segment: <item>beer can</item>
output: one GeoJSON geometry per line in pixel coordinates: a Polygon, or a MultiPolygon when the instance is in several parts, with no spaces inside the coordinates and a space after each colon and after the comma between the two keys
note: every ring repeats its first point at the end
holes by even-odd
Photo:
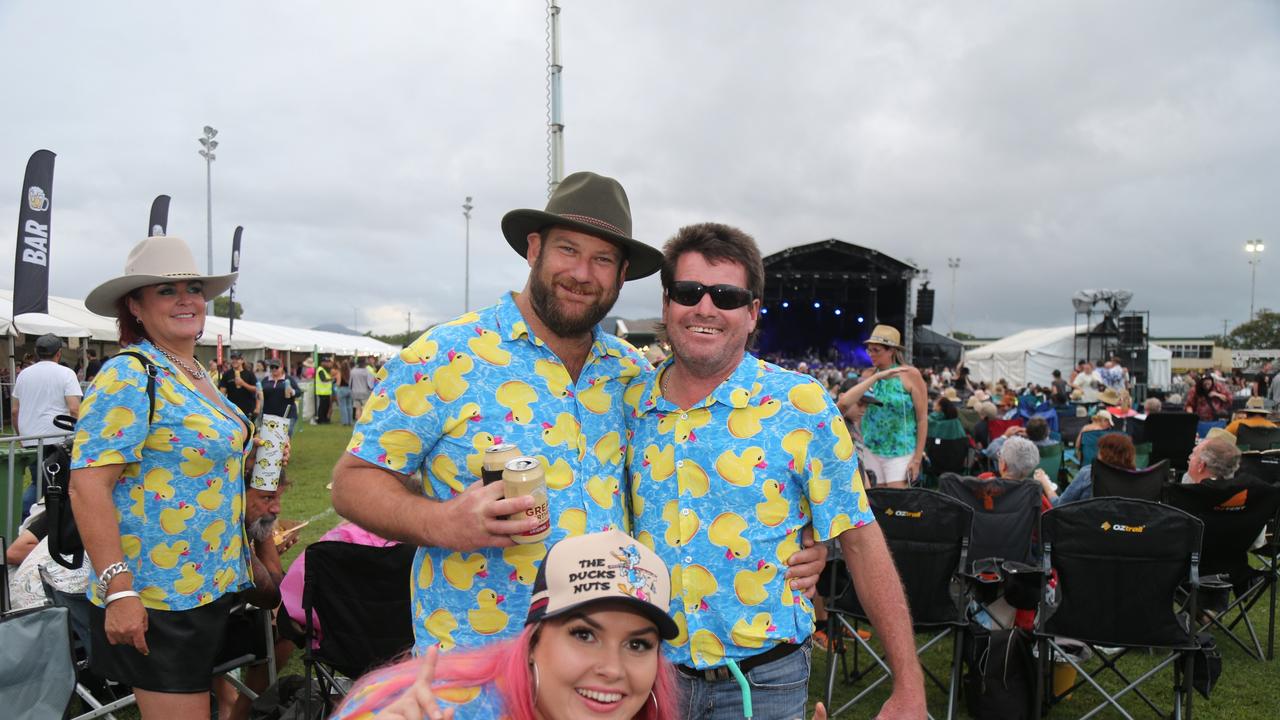
{"type": "Polygon", "coordinates": [[[516,543],[527,544],[541,541],[550,534],[550,521],[547,489],[544,472],[540,461],[533,457],[518,457],[507,462],[503,471],[504,497],[509,498],[532,496],[535,502],[534,506],[523,512],[509,516],[508,520],[518,520],[535,517],[540,523],[528,532],[511,536],[516,543]]]}
{"type": "Polygon", "coordinates": [[[490,446],[483,454],[482,476],[483,484],[487,485],[502,480],[506,463],[521,456],[517,446],[511,443],[501,443],[490,446]]]}

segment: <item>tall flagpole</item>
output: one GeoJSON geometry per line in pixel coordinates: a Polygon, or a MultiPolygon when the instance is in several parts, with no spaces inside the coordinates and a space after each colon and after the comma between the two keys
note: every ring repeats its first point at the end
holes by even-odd
{"type": "Polygon", "coordinates": [[[555,191],[564,175],[564,126],[562,114],[561,79],[562,66],[560,59],[559,36],[559,19],[560,9],[557,0],[548,0],[549,56],[548,76],[549,114],[549,168],[550,174],[548,191],[549,195],[555,191]]]}

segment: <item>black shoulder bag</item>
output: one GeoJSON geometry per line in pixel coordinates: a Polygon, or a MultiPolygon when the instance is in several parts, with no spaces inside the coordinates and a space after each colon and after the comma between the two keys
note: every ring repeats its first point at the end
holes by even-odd
{"type": "MultiPolygon", "coordinates": [[[[74,435],[60,443],[46,447],[41,467],[45,480],[45,500],[48,517],[48,536],[50,556],[59,564],[69,569],[77,569],[83,564],[84,548],[71,507],[69,492],[72,447],[74,442],[74,435]]],[[[147,390],[149,405],[147,420],[149,427],[155,410],[155,384],[158,367],[140,352],[126,351],[116,355],[135,358],[140,362],[147,376],[147,390]]]]}

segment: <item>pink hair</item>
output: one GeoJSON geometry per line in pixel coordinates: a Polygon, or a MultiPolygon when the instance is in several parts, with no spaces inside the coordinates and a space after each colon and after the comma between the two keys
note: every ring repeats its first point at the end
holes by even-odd
{"type": "MultiPolygon", "coordinates": [[[[533,701],[533,687],[528,658],[537,626],[530,625],[514,638],[479,648],[440,655],[436,668],[434,689],[479,686],[494,682],[503,699],[506,717],[512,720],[535,720],[533,701]]],[[[351,717],[360,712],[375,713],[391,703],[416,680],[425,659],[414,657],[369,673],[354,686],[343,703],[343,710],[349,701],[358,703],[358,708],[352,708],[351,717]]],[[[658,670],[653,687],[653,698],[646,700],[634,720],[670,720],[677,717],[677,688],[671,664],[658,650],[658,670]]]]}

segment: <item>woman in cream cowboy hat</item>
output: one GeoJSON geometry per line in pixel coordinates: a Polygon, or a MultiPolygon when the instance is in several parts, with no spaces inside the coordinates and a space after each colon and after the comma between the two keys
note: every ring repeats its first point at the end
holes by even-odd
{"type": "Polygon", "coordinates": [[[867,408],[862,419],[862,432],[867,451],[861,459],[881,483],[891,487],[904,487],[919,476],[924,455],[927,424],[928,403],[926,383],[917,368],[906,365],[899,330],[887,325],[877,325],[864,343],[876,372],[841,395],[837,404],[846,415],[865,393],[872,391],[880,404],[867,408]]]}
{"type": "Polygon", "coordinates": [[[204,330],[206,302],[229,289],[237,274],[210,276],[200,272],[187,245],[177,237],[150,237],[135,245],[124,264],[124,273],[99,285],[84,300],[88,310],[117,320],[123,352],[105,362],[81,404],[72,456],[71,491],[74,515],[98,581],[90,587],[92,665],[98,674],[132,686],[143,719],[207,716],[211,672],[235,592],[251,585],[247,540],[244,536],[242,467],[252,430],[250,421],[218,392],[195,356],[196,342],[204,330]]]}

